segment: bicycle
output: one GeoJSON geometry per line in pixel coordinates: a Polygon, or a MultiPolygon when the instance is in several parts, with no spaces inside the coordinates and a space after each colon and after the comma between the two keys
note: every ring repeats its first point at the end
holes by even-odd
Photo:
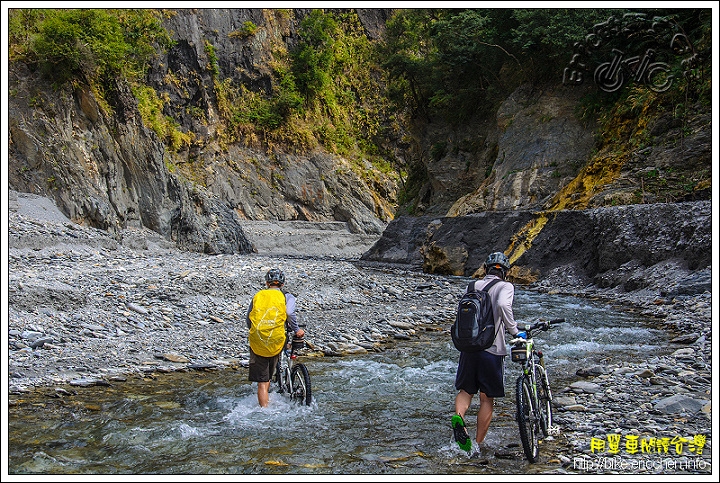
{"type": "Polygon", "coordinates": [[[518,424],[524,453],[530,463],[536,462],[539,455],[539,444],[541,440],[556,432],[558,428],[553,428],[552,401],[552,394],[542,351],[536,348],[532,335],[533,331],[547,331],[555,324],[565,322],[564,317],[547,321],[539,321],[525,326],[526,338],[514,338],[509,342],[514,345],[511,349],[511,360],[520,364],[522,372],[516,382],[516,420],[518,424]]]}
{"type": "Polygon", "coordinates": [[[276,369],[275,380],[278,386],[278,390],[280,394],[288,394],[291,400],[302,405],[310,405],[312,400],[311,391],[311,384],[309,372],[306,366],[302,363],[296,362],[297,356],[296,352],[303,348],[305,344],[304,338],[296,338],[291,330],[286,330],[286,344],[281,352],[276,369]]]}

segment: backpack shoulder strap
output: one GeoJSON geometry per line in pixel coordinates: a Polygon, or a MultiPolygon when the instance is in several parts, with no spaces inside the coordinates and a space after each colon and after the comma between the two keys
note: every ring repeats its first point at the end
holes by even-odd
{"type": "Polygon", "coordinates": [[[486,285],[482,290],[483,291],[487,292],[492,286],[501,281],[500,279],[497,279],[493,280],[487,284],[486,285]]]}
{"type": "MultiPolygon", "coordinates": [[[[499,282],[503,280],[499,279],[495,279],[487,284],[482,290],[486,292],[494,285],[499,282]]],[[[498,324],[496,322],[496,325],[495,336],[493,340],[498,337],[497,336],[502,326],[502,323],[498,324]]]]}

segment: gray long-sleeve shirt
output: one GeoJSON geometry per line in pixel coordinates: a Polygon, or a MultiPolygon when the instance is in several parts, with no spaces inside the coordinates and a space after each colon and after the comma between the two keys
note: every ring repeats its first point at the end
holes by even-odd
{"type": "MultiPolygon", "coordinates": [[[[516,335],[519,331],[515,320],[512,306],[514,297],[514,287],[512,283],[501,280],[488,290],[493,306],[493,310],[495,322],[496,336],[492,346],[486,350],[490,353],[503,356],[507,355],[507,350],[505,340],[505,334],[506,330],[512,336],[516,335]]],[[[481,290],[491,281],[500,278],[495,275],[486,275],[485,277],[475,282],[474,287],[477,291],[481,290]]]]}

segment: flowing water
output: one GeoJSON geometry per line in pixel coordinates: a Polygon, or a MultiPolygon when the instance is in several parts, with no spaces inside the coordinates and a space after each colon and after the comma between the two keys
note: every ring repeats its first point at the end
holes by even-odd
{"type": "MultiPolygon", "coordinates": [[[[194,475],[247,474],[363,475],[485,473],[490,474],[523,474],[551,472],[560,465],[545,458],[532,466],[522,458],[514,412],[513,382],[519,369],[506,358],[506,397],[496,400],[495,415],[486,441],[504,450],[508,457],[471,458],[456,447],[449,424],[455,398],[454,378],[458,355],[446,331],[422,332],[417,338],[399,343],[383,352],[337,358],[300,358],[310,370],[314,402],[311,406],[294,406],[281,394],[271,393],[271,407],[258,408],[254,386],[247,381],[247,369],[163,374],[152,380],[132,379],[109,387],[71,388],[78,394],[56,398],[23,398],[9,408],[8,435],[8,464],[10,474],[190,474],[194,475]]],[[[562,388],[578,368],[609,360],[615,361],[633,358],[632,335],[642,323],[634,316],[590,300],[516,290],[515,317],[523,323],[542,318],[564,317],[569,321],[535,337],[540,348],[545,352],[553,387],[562,388]]],[[[476,399],[466,417],[471,436],[475,435],[476,399]]],[[[656,335],[658,347],[644,349],[662,351],[667,336],[650,329],[656,335]]]]}

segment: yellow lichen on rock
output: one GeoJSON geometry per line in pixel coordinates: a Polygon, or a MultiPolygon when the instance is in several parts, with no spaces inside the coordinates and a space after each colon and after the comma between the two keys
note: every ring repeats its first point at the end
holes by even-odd
{"type": "Polygon", "coordinates": [[[548,211],[553,211],[565,209],[588,209],[589,202],[598,192],[602,191],[603,187],[611,183],[619,177],[622,168],[625,163],[625,157],[619,157],[611,153],[596,156],[578,175],[556,194],[550,203],[548,211]]]}
{"type": "Polygon", "coordinates": [[[539,271],[530,269],[526,267],[520,266],[512,266],[508,272],[506,279],[516,284],[528,285],[535,282],[539,280],[540,276],[539,271]]]}
{"type": "Polygon", "coordinates": [[[505,253],[508,257],[512,265],[522,254],[532,246],[532,243],[535,238],[542,230],[548,220],[546,213],[540,213],[538,217],[530,221],[519,231],[515,234],[511,240],[510,245],[505,251],[505,253]]]}
{"type": "Polygon", "coordinates": [[[442,247],[432,242],[429,246],[419,248],[424,259],[423,266],[423,270],[428,273],[441,273],[441,274],[462,276],[464,272],[464,267],[468,257],[468,253],[466,247],[442,247]]]}

